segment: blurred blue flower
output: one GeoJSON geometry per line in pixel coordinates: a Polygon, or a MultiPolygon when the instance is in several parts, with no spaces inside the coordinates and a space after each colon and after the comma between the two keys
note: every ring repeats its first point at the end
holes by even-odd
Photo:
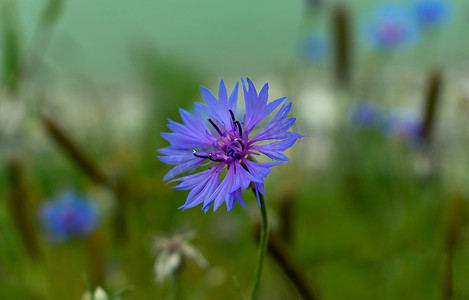
{"type": "Polygon", "coordinates": [[[381,113],[376,105],[371,103],[361,102],[352,107],[351,112],[351,119],[354,124],[366,127],[370,127],[379,126],[381,123],[381,113]]]}
{"type": "Polygon", "coordinates": [[[385,131],[390,137],[409,144],[413,146],[417,146],[421,144],[423,136],[423,125],[421,120],[418,116],[408,115],[404,115],[392,114],[385,120],[385,131]]]}
{"type": "Polygon", "coordinates": [[[180,190],[190,190],[185,204],[179,208],[186,209],[203,203],[202,209],[206,212],[214,202],[214,211],[225,201],[229,212],[238,201],[246,209],[242,196],[242,190],[252,186],[255,190],[259,203],[259,193],[265,194],[264,179],[270,172],[270,168],[289,160],[282,152],[291,147],[303,135],[288,131],[295,122],[295,118],[286,118],[291,108],[291,103],[284,97],[268,103],[268,84],[265,84],[258,94],[252,82],[248,77],[248,89],[242,78],[245,104],[245,113],[241,114],[237,111],[238,89],[238,82],[229,97],[223,79],[220,83],[218,99],[206,88],[200,87],[207,106],[197,102],[195,115],[181,109],[180,112],[184,125],[169,120],[168,128],[174,132],[168,133],[162,133],[163,138],[169,141],[171,145],[158,151],[167,156],[157,156],[162,162],[176,166],[166,174],[163,181],[187,171],[192,171],[200,166],[211,165],[207,170],[194,174],[172,180],[182,182],[174,188],[180,190]],[[252,158],[261,154],[280,162],[258,163],[252,158]],[[264,127],[257,126],[278,108],[277,112],[264,127]],[[202,112],[206,114],[209,118],[202,116],[202,112]],[[226,174],[221,182],[222,174],[226,174]]]}
{"type": "Polygon", "coordinates": [[[63,241],[71,237],[86,236],[94,230],[97,224],[98,218],[97,208],[92,201],[78,194],[69,191],[61,194],[57,198],[43,204],[40,210],[40,218],[46,231],[51,239],[55,241],[63,241]]]}
{"type": "Polygon", "coordinates": [[[436,27],[442,24],[447,18],[449,14],[449,10],[450,6],[449,1],[445,0],[416,0],[413,5],[413,12],[415,17],[418,24],[421,28],[425,28],[436,27]]]}
{"type": "Polygon", "coordinates": [[[326,37],[316,34],[311,34],[313,35],[308,35],[303,38],[301,47],[302,55],[305,58],[309,61],[314,62],[318,62],[324,60],[328,56],[330,48],[329,43],[326,37]]]}
{"type": "Polygon", "coordinates": [[[377,128],[390,138],[409,144],[413,146],[418,146],[422,141],[423,126],[420,117],[407,111],[391,112],[387,113],[383,111],[377,106],[371,103],[362,102],[355,105],[350,112],[350,116],[353,124],[363,127],[370,128],[377,128]]]}
{"type": "Polygon", "coordinates": [[[369,21],[367,23],[365,29],[367,40],[372,47],[383,50],[393,50],[412,43],[418,38],[418,29],[409,12],[399,5],[390,3],[384,3],[379,5],[369,21]]]}

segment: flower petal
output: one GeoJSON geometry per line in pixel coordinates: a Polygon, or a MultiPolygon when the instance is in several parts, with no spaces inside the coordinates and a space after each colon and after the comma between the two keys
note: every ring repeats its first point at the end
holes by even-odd
{"type": "Polygon", "coordinates": [[[291,147],[296,142],[297,138],[288,138],[290,139],[279,140],[281,141],[273,142],[268,144],[258,145],[251,145],[251,148],[260,152],[272,159],[280,160],[289,161],[288,157],[281,153],[282,152],[291,147]]]}
{"type": "Polygon", "coordinates": [[[239,82],[237,82],[231,94],[230,93],[229,102],[229,108],[234,112],[232,113],[236,114],[237,105],[238,95],[239,86],[239,82]]]}

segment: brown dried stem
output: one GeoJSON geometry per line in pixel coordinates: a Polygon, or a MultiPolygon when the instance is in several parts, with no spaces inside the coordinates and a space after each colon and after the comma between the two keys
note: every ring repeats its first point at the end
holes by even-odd
{"type": "Polygon", "coordinates": [[[52,138],[62,149],[65,153],[75,164],[79,168],[87,175],[98,184],[102,184],[112,186],[111,182],[109,179],[85,152],[54,120],[47,116],[43,115],[42,120],[46,130],[52,138]]]}
{"type": "Polygon", "coordinates": [[[436,114],[439,100],[440,100],[443,83],[441,72],[438,70],[429,75],[427,88],[424,101],[423,116],[423,122],[422,137],[425,143],[428,145],[430,144],[433,138],[433,134],[435,126],[436,114]]]}
{"type": "Polygon", "coordinates": [[[334,67],[336,79],[342,87],[346,87],[350,84],[351,66],[351,24],[347,10],[341,4],[333,10],[332,19],[332,32],[334,47],[334,67]]]}
{"type": "Polygon", "coordinates": [[[27,214],[27,196],[25,191],[27,190],[24,185],[23,172],[23,166],[18,160],[14,159],[9,164],[7,169],[9,180],[9,185],[7,195],[7,202],[13,221],[26,248],[28,253],[34,258],[40,257],[40,251],[33,227],[27,214]]]}
{"type": "MultiPolygon", "coordinates": [[[[319,299],[317,294],[312,287],[311,283],[307,277],[296,263],[293,258],[286,244],[280,236],[279,234],[272,230],[270,232],[267,249],[268,253],[272,256],[294,285],[304,300],[315,300],[319,299]]],[[[256,235],[258,237],[260,229],[258,225],[256,228],[256,235]]]]}

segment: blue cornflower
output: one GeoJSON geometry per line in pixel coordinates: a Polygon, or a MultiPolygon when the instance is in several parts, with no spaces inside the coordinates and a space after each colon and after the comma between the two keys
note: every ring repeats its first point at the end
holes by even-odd
{"type": "Polygon", "coordinates": [[[42,205],[40,212],[40,218],[46,231],[52,240],[57,241],[62,241],[72,237],[85,236],[92,232],[97,225],[98,217],[97,209],[93,202],[86,198],[78,194],[70,192],[64,192],[52,201],[46,202],[42,205]]]}
{"type": "Polygon", "coordinates": [[[192,171],[201,166],[209,165],[208,169],[197,173],[172,180],[182,182],[173,188],[180,190],[190,190],[186,202],[179,208],[186,209],[203,203],[203,209],[206,213],[213,202],[215,211],[224,201],[229,212],[237,201],[246,209],[242,196],[242,190],[250,187],[254,187],[259,203],[259,193],[265,194],[264,179],[270,172],[270,168],[289,160],[282,152],[291,147],[303,135],[288,131],[295,122],[295,118],[286,118],[291,108],[291,103],[284,97],[268,103],[268,84],[265,84],[258,94],[252,82],[248,77],[248,89],[242,78],[245,104],[245,113],[241,114],[237,109],[238,91],[238,82],[229,97],[223,80],[220,82],[218,100],[207,88],[201,87],[202,95],[207,105],[196,103],[195,115],[181,109],[180,112],[184,125],[169,120],[168,128],[174,132],[161,134],[171,145],[158,151],[167,156],[157,156],[162,162],[176,166],[166,174],[163,181],[187,171],[192,171]],[[279,162],[256,162],[254,157],[262,154],[279,162]],[[259,125],[279,107],[278,111],[262,129],[259,125]],[[202,113],[206,114],[208,118],[203,117],[202,113]]]}
{"type": "Polygon", "coordinates": [[[406,143],[413,146],[418,146],[422,143],[423,135],[423,124],[421,120],[418,116],[414,115],[406,114],[394,114],[389,115],[385,121],[385,126],[384,130],[390,137],[406,143]]]}
{"type": "Polygon", "coordinates": [[[423,28],[437,27],[443,23],[447,17],[449,13],[449,5],[448,1],[444,0],[416,0],[413,5],[413,12],[417,22],[420,27],[423,28]]]}
{"type": "Polygon", "coordinates": [[[353,122],[358,125],[368,127],[372,127],[380,125],[381,121],[381,113],[376,105],[371,103],[361,102],[352,107],[351,112],[351,118],[353,122]]]}
{"type": "Polygon", "coordinates": [[[372,47],[383,50],[391,50],[399,48],[412,42],[417,38],[417,27],[407,10],[400,6],[389,3],[379,5],[367,24],[366,28],[367,38],[372,47]]]}

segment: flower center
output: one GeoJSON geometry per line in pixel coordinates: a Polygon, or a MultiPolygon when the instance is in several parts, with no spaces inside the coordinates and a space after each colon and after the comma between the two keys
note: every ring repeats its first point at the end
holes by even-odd
{"type": "Polygon", "coordinates": [[[404,37],[404,33],[402,28],[396,23],[389,23],[384,25],[381,29],[381,33],[382,37],[381,37],[385,43],[393,45],[394,44],[396,44],[401,41],[404,37]]]}
{"type": "Polygon", "coordinates": [[[64,215],[62,216],[63,220],[62,219],[63,225],[63,227],[70,231],[78,231],[79,229],[79,217],[76,212],[72,211],[66,211],[64,215]]]}
{"type": "Polygon", "coordinates": [[[225,150],[225,154],[228,156],[232,157],[235,160],[241,159],[242,157],[242,153],[244,150],[244,145],[240,140],[236,138],[235,141],[226,146],[225,150]]]}
{"type": "Polygon", "coordinates": [[[228,110],[231,116],[232,122],[232,130],[228,130],[228,129],[224,127],[222,131],[212,119],[208,119],[209,122],[220,136],[218,143],[214,147],[219,151],[209,151],[204,149],[203,153],[198,153],[193,149],[193,155],[200,158],[207,159],[220,162],[224,161],[229,163],[235,160],[239,160],[243,157],[245,150],[245,146],[242,141],[243,133],[242,125],[240,121],[236,120],[235,116],[232,110],[228,110]]]}

